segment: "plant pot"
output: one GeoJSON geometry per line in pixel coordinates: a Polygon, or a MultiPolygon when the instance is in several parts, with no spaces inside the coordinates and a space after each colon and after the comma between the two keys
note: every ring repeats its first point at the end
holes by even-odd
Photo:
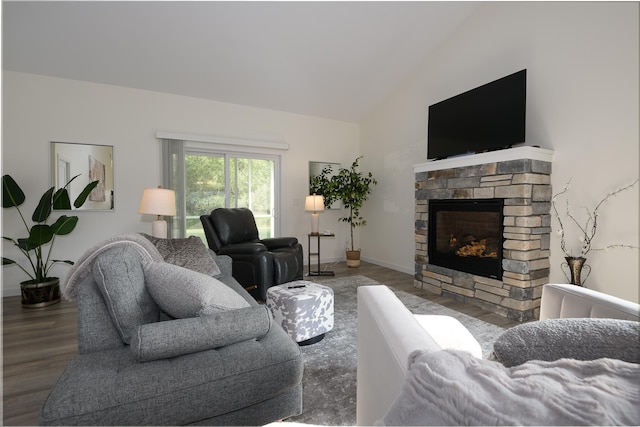
{"type": "Polygon", "coordinates": [[[356,268],[360,266],[360,256],[361,252],[362,251],[358,250],[353,251],[347,250],[346,252],[347,266],[352,268],[356,268]]]}
{"type": "Polygon", "coordinates": [[[21,292],[22,306],[26,308],[40,308],[55,304],[60,302],[60,295],[59,278],[49,278],[47,282],[35,283],[31,281],[20,282],[21,292]]]}

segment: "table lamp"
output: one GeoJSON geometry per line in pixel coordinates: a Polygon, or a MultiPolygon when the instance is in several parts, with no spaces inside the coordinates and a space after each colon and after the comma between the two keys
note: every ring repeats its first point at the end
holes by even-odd
{"type": "Polygon", "coordinates": [[[160,186],[157,188],[145,188],[142,197],[138,210],[138,214],[146,214],[157,215],[157,219],[152,224],[152,236],[159,238],[167,238],[167,222],[160,216],[176,216],[176,211],[175,192],[172,190],[164,189],[160,186]]]}
{"type": "Polygon", "coordinates": [[[306,196],[305,205],[305,212],[312,212],[311,219],[311,227],[312,231],[311,234],[315,235],[319,234],[319,219],[318,212],[324,212],[324,199],[322,195],[316,195],[315,193],[312,195],[306,196]]]}

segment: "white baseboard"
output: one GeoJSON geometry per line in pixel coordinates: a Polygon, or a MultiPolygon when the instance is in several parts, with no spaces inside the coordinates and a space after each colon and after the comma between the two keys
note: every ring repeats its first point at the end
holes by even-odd
{"type": "Polygon", "coordinates": [[[375,259],[367,257],[361,257],[362,261],[381,266],[407,274],[414,275],[414,269],[401,266],[390,263],[375,259]]]}
{"type": "MultiPolygon", "coordinates": [[[[414,274],[414,269],[397,265],[379,260],[368,257],[362,256],[361,260],[369,263],[385,267],[393,270],[412,275],[414,274]]],[[[321,264],[326,264],[342,262],[346,261],[346,257],[340,257],[336,258],[321,259],[321,264]]],[[[308,265],[305,258],[304,266],[306,271],[308,265]]],[[[312,262],[312,267],[317,266],[317,262],[312,262]]]]}
{"type": "Polygon", "coordinates": [[[2,296],[5,297],[21,296],[21,292],[20,289],[11,288],[7,289],[3,288],[2,296]]]}
{"type": "MultiPolygon", "coordinates": [[[[342,262],[346,260],[345,257],[340,257],[336,258],[325,258],[321,259],[321,264],[333,263],[342,262]]],[[[303,265],[308,268],[308,263],[305,256],[305,260],[303,261],[303,265]]],[[[315,261],[312,260],[311,264],[313,268],[313,266],[317,266],[317,260],[315,261]]]]}

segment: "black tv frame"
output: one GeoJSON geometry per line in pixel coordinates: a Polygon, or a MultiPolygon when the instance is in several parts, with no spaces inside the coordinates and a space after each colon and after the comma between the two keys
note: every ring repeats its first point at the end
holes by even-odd
{"type": "Polygon", "coordinates": [[[431,105],[428,109],[427,144],[427,159],[440,159],[458,155],[491,151],[506,148],[525,142],[526,112],[526,93],[527,69],[517,72],[431,105]]]}

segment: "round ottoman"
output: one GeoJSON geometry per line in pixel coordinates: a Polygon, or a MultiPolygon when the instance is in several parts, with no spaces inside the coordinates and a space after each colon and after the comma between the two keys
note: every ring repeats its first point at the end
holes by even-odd
{"type": "Polygon", "coordinates": [[[333,329],[334,321],[334,306],[333,289],[316,283],[300,280],[270,287],[267,291],[266,305],[271,311],[276,322],[300,345],[312,344],[321,340],[325,333],[333,329]]]}

